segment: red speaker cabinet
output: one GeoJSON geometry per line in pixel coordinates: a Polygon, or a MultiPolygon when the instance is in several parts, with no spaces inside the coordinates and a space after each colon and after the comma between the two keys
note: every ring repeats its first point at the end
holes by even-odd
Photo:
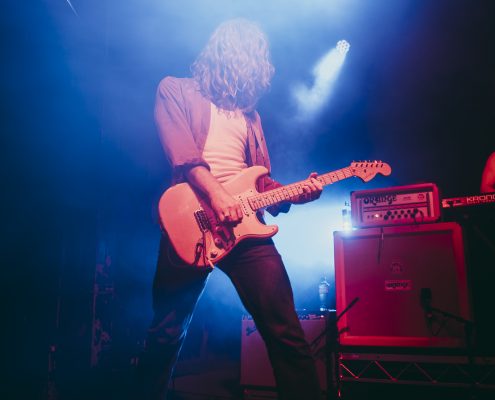
{"type": "Polygon", "coordinates": [[[454,222],[364,229],[334,232],[334,243],[337,316],[355,299],[359,299],[341,318],[338,325],[341,345],[358,346],[443,347],[452,348],[465,346],[465,327],[461,320],[449,317],[445,313],[465,319],[470,319],[470,314],[464,252],[461,226],[454,222]],[[429,312],[430,307],[444,312],[429,312]]]}

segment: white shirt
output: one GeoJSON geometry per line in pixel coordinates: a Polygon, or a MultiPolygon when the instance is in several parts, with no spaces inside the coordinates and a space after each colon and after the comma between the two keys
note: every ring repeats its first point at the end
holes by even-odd
{"type": "Polygon", "coordinates": [[[230,180],[242,170],[247,168],[246,157],[247,133],[247,126],[245,118],[242,112],[238,110],[234,111],[229,111],[218,108],[211,102],[211,114],[210,125],[203,153],[203,157],[210,167],[212,175],[222,184],[230,180]]]}

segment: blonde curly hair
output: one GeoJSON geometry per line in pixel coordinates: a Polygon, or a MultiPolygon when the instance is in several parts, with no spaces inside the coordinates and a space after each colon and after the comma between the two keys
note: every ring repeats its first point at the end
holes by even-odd
{"type": "Polygon", "coordinates": [[[191,67],[192,76],[198,83],[202,94],[220,108],[228,110],[241,109],[244,113],[253,111],[258,100],[269,88],[271,79],[274,73],[274,68],[270,60],[269,44],[266,36],[257,24],[242,18],[225,21],[215,30],[204,48],[191,67]]]}

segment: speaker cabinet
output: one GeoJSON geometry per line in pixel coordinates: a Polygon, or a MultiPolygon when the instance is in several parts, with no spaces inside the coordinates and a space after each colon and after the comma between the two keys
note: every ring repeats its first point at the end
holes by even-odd
{"type": "MultiPolygon", "coordinates": [[[[242,321],[241,352],[241,385],[246,386],[267,387],[272,388],[276,387],[275,380],[264,342],[256,328],[253,320],[248,317],[244,317],[242,321]]],[[[300,316],[300,321],[305,334],[306,339],[311,346],[316,360],[316,366],[322,391],[325,391],[327,387],[327,378],[326,359],[327,355],[326,348],[326,335],[327,317],[316,314],[309,314],[311,315],[300,316]]]]}
{"type": "Polygon", "coordinates": [[[338,325],[341,344],[350,346],[461,347],[465,345],[465,328],[462,319],[470,320],[470,313],[462,233],[461,227],[456,222],[362,229],[348,232],[334,232],[334,243],[337,315],[341,313],[355,298],[359,299],[341,318],[338,325]]]}

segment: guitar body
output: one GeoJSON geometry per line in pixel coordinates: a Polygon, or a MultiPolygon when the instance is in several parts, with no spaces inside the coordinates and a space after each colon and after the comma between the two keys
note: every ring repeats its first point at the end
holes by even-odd
{"type": "Polygon", "coordinates": [[[258,221],[257,212],[250,206],[248,198],[258,194],[256,187],[256,180],[269,173],[266,168],[259,166],[254,166],[244,170],[231,181],[225,184],[224,189],[240,202],[244,215],[242,221],[235,226],[221,223],[216,217],[207,200],[203,195],[193,190],[189,184],[185,183],[178,184],[168,189],[162,196],[159,202],[159,213],[161,225],[168,235],[172,245],[179,256],[184,262],[190,265],[200,267],[208,267],[218,262],[223,258],[241,241],[248,238],[266,238],[275,235],[278,231],[278,227],[274,225],[268,226],[258,221]]]}

